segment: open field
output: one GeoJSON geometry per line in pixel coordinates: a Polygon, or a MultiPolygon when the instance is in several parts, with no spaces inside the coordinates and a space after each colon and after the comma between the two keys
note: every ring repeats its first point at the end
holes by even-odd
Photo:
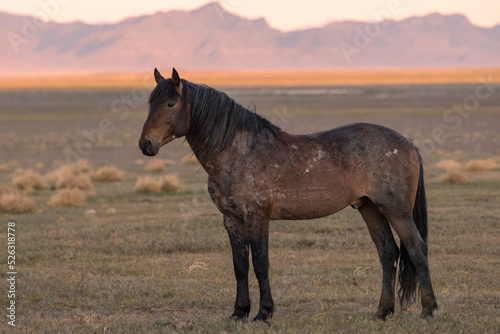
{"type": "MultiPolygon", "coordinates": [[[[291,70],[261,71],[190,71],[180,68],[180,75],[190,78],[192,82],[204,83],[211,86],[224,87],[256,87],[313,86],[350,85],[365,85],[424,84],[458,84],[478,82],[480,77],[491,78],[496,82],[500,82],[500,68],[489,68],[423,69],[363,69],[347,70],[343,69],[331,70],[291,70]]],[[[148,85],[154,85],[151,75],[153,68],[143,73],[104,73],[86,74],[78,73],[63,75],[44,75],[34,76],[25,74],[17,76],[0,76],[0,89],[51,88],[72,88],[76,87],[87,88],[130,87],[148,85]]],[[[170,68],[160,70],[164,74],[170,73],[170,68]]]]}
{"type": "MultiPolygon", "coordinates": [[[[31,88],[0,91],[0,186],[11,185],[17,169],[32,169],[44,176],[65,163],[74,164],[79,156],[91,162],[86,171],[89,175],[102,167],[113,165],[124,173],[122,181],[98,182],[94,177],[92,187],[84,190],[86,205],[79,207],[48,206],[56,191],[50,187],[32,192],[37,209],[29,214],[0,213],[0,244],[4,245],[8,221],[16,221],[17,281],[17,330],[23,333],[231,333],[236,332],[265,333],[499,333],[500,323],[500,171],[494,166],[485,171],[467,171],[465,167],[472,160],[500,161],[500,85],[492,84],[493,93],[470,107],[470,115],[446,112],[455,105],[468,105],[480,85],[475,73],[470,84],[410,85],[350,85],[283,87],[231,87],[225,91],[245,106],[250,106],[285,130],[294,133],[319,131],[357,121],[371,122],[387,126],[423,143],[429,211],[429,258],[434,287],[440,307],[434,320],[426,321],[419,318],[420,304],[402,313],[398,306],[396,314],[385,322],[372,320],[371,316],[377,309],[382,274],[375,248],[359,213],[350,208],[330,217],[308,221],[275,221],[270,226],[271,284],[277,310],[270,324],[230,321],[235,292],[230,246],[219,214],[205,191],[206,174],[197,164],[181,162],[190,152],[183,140],[177,140],[162,149],[158,158],[165,160],[164,168],[147,168],[151,160],[141,155],[137,143],[147,112],[145,104],[148,92],[132,86],[109,88],[31,88]],[[177,172],[181,189],[176,193],[139,193],[134,190],[138,177],[150,176],[159,177],[177,172]],[[448,165],[459,170],[468,178],[464,184],[442,183],[448,165]],[[432,139],[439,128],[439,140],[432,139]],[[451,121],[443,115],[458,116],[451,121]],[[453,161],[436,166],[442,160],[453,161]]],[[[1,309],[7,308],[7,248],[3,245],[0,251],[1,309]]],[[[258,287],[254,274],[250,272],[250,292],[253,302],[252,317],[257,313],[258,287]]],[[[0,324],[0,333],[10,332],[4,315],[0,324]]]]}

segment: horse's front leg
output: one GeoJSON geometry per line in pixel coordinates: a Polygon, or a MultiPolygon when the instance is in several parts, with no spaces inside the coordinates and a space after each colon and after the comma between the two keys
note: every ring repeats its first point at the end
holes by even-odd
{"type": "Polygon", "coordinates": [[[247,225],[252,255],[252,261],[255,274],[259,283],[260,295],[259,311],[257,315],[253,320],[256,321],[265,321],[273,316],[274,309],[274,303],[272,298],[269,280],[269,262],[268,247],[269,225],[269,219],[248,214],[245,220],[245,224],[247,225]]]}
{"type": "Polygon", "coordinates": [[[241,221],[236,220],[224,215],[224,224],[230,239],[232,249],[234,270],[237,283],[237,294],[233,313],[230,318],[241,319],[248,317],[250,310],[250,302],[248,284],[249,258],[249,242],[247,230],[245,224],[241,221]]]}

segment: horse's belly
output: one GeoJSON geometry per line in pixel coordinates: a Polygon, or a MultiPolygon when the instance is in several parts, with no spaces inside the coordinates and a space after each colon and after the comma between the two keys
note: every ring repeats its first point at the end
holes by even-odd
{"type": "Polygon", "coordinates": [[[297,219],[309,219],[318,218],[330,215],[341,210],[350,204],[350,199],[330,191],[326,191],[323,189],[302,189],[295,192],[280,192],[275,194],[273,204],[271,215],[271,219],[275,220],[280,219],[290,220],[297,219]]]}

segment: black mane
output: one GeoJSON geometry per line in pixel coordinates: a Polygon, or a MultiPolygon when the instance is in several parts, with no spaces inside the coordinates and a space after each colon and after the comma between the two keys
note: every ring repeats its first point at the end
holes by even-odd
{"type": "Polygon", "coordinates": [[[250,144],[253,148],[259,139],[266,139],[270,136],[279,137],[280,128],[276,126],[264,118],[240,105],[224,93],[207,86],[194,84],[183,80],[183,96],[189,101],[185,101],[191,106],[191,113],[190,128],[187,136],[190,136],[190,144],[197,153],[197,158],[202,162],[206,162],[210,160],[214,153],[221,152],[231,145],[237,133],[243,131],[249,134],[251,140],[250,144]]]}

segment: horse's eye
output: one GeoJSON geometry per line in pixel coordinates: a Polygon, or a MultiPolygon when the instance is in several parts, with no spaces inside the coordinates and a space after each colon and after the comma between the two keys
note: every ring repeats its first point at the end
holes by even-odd
{"type": "Polygon", "coordinates": [[[171,108],[172,107],[176,104],[173,102],[169,102],[167,105],[167,107],[171,108]]]}

